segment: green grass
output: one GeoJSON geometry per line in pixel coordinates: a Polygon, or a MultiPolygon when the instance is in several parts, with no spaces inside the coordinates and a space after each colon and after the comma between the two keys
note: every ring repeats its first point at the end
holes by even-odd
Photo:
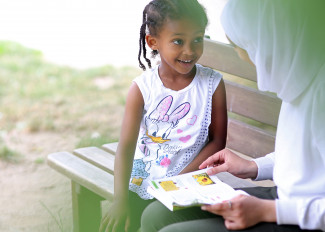
{"type": "Polygon", "coordinates": [[[93,146],[99,147],[106,143],[117,142],[117,138],[111,138],[113,137],[98,135],[100,136],[88,136],[82,137],[76,146],[76,148],[79,148],[93,146]]]}
{"type": "MultiPolygon", "coordinates": [[[[61,210],[59,211],[57,216],[42,202],[40,202],[40,203],[49,214],[54,221],[56,226],[57,226],[57,229],[55,231],[63,232],[67,231],[65,229],[62,221],[61,210]]],[[[48,232],[50,232],[51,231],[48,223],[48,232]]]]}
{"type": "Polygon", "coordinates": [[[11,149],[4,144],[0,142],[0,159],[4,160],[11,163],[17,163],[19,162],[21,158],[21,154],[11,149]]]}
{"type": "Polygon", "coordinates": [[[65,133],[72,133],[81,138],[80,144],[84,144],[116,141],[118,137],[122,114],[123,114],[126,94],[133,78],[140,74],[142,70],[132,67],[125,67],[117,68],[111,65],[83,70],[75,69],[70,67],[53,64],[44,60],[41,52],[27,48],[16,43],[8,41],[0,41],[0,130],[8,132],[15,130],[23,130],[30,133],[44,132],[65,133]],[[95,131],[101,135],[101,139],[88,139],[95,131]],[[110,85],[100,85],[100,80],[103,80],[110,85]]]}

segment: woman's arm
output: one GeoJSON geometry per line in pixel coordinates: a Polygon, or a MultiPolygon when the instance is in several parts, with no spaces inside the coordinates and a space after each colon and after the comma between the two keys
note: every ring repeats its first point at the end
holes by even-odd
{"type": "Polygon", "coordinates": [[[318,161],[317,170],[313,170],[315,169],[314,165],[310,164],[308,169],[302,174],[307,175],[312,172],[319,173],[319,175],[313,178],[318,178],[319,183],[313,182],[313,185],[305,185],[306,196],[297,196],[293,199],[277,199],[276,203],[278,224],[298,224],[303,229],[313,230],[318,229],[325,231],[325,199],[323,175],[325,168],[325,112],[325,80],[323,79],[317,83],[317,87],[311,90],[313,92],[312,109],[309,113],[311,116],[310,122],[311,128],[310,127],[312,137],[311,141],[313,154],[308,153],[303,154],[318,161]],[[313,192],[318,194],[310,194],[313,192]]]}
{"type": "Polygon", "coordinates": [[[212,100],[211,119],[211,123],[209,127],[209,141],[206,145],[195,158],[188,166],[184,168],[180,174],[198,170],[201,163],[207,159],[207,158],[215,153],[220,150],[224,149],[226,144],[227,130],[227,114],[226,99],[226,95],[225,86],[223,80],[221,79],[219,84],[213,95],[212,100]]]}
{"type": "Polygon", "coordinates": [[[136,83],[132,83],[128,93],[122,125],[119,142],[115,158],[114,171],[114,200],[108,212],[102,220],[100,231],[121,231],[126,231],[129,226],[129,206],[128,195],[129,181],[132,169],[134,155],[141,121],[143,111],[144,103],[142,95],[136,83]]]}

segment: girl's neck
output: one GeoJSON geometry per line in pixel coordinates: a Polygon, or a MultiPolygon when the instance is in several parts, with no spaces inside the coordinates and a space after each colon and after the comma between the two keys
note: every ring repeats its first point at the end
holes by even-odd
{"type": "Polygon", "coordinates": [[[165,70],[163,66],[161,64],[158,68],[158,71],[159,77],[165,87],[173,90],[178,91],[183,89],[187,87],[193,80],[196,74],[196,64],[193,68],[189,73],[185,74],[175,73],[169,72],[169,70],[165,70]]]}

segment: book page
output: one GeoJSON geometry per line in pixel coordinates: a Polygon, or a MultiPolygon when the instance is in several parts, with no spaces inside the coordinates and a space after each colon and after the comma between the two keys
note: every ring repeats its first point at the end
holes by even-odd
{"type": "Polygon", "coordinates": [[[216,175],[209,176],[206,172],[207,169],[197,171],[193,172],[168,178],[159,179],[152,181],[152,188],[156,191],[160,191],[160,197],[166,195],[167,198],[172,201],[174,205],[182,206],[195,205],[210,204],[214,204],[226,200],[230,199],[239,194],[238,192],[228,185],[220,181],[216,175]]]}

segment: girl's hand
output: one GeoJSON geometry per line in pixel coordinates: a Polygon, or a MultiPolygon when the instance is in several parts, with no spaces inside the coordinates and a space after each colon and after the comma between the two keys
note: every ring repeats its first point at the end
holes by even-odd
{"type": "Polygon", "coordinates": [[[264,200],[251,196],[244,195],[240,195],[228,201],[213,205],[205,205],[201,207],[202,209],[221,216],[224,218],[226,228],[230,230],[238,230],[245,229],[254,225],[260,222],[276,222],[275,200],[264,200]]]}
{"type": "Polygon", "coordinates": [[[244,159],[235,154],[229,150],[228,149],[224,149],[220,151],[211,156],[200,165],[199,168],[202,169],[208,167],[213,167],[207,171],[207,174],[212,175],[221,172],[228,172],[234,175],[235,176],[242,178],[250,178],[255,179],[257,175],[257,166],[255,162],[244,159]]]}
{"type": "Polygon", "coordinates": [[[128,204],[125,202],[113,201],[112,205],[109,208],[108,212],[102,219],[100,227],[99,232],[111,232],[128,231],[130,227],[130,214],[128,204]]]}

